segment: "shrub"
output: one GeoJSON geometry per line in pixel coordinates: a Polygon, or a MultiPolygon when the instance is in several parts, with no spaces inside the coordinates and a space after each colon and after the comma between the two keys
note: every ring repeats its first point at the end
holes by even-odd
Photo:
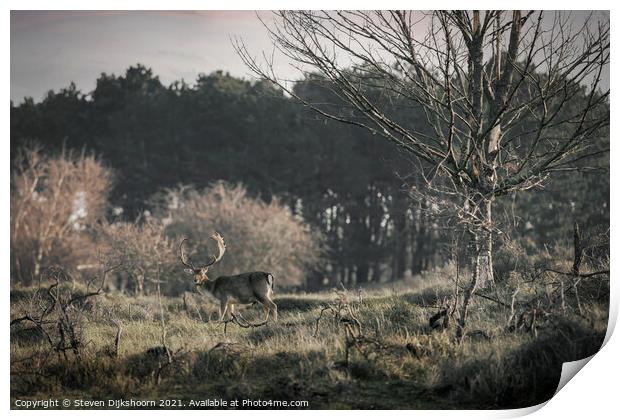
{"type": "Polygon", "coordinates": [[[106,259],[120,264],[118,271],[124,274],[125,278],[117,276],[121,282],[115,286],[121,289],[130,288],[135,294],[140,295],[154,290],[153,281],[162,281],[166,282],[162,289],[167,290],[171,288],[170,280],[181,273],[175,253],[175,247],[172,240],[165,236],[164,231],[165,227],[161,222],[152,218],[145,221],[136,223],[118,222],[111,224],[102,224],[98,229],[97,243],[105,254],[106,259]]]}
{"type": "Polygon", "coordinates": [[[169,236],[177,239],[186,235],[189,239],[187,251],[190,260],[196,265],[207,263],[215,252],[215,244],[209,237],[215,230],[224,237],[227,247],[226,256],[210,271],[212,279],[220,275],[227,275],[250,271],[265,271],[273,273],[276,279],[276,285],[297,285],[302,283],[306,269],[319,261],[322,240],[318,234],[311,232],[310,228],[299,216],[293,215],[290,209],[275,198],[269,203],[250,197],[242,185],[233,186],[220,182],[202,191],[182,187],[172,190],[168,190],[154,198],[156,216],[167,224],[166,230],[169,236]]]}
{"type": "Polygon", "coordinates": [[[43,267],[54,265],[61,265],[68,269],[74,269],[85,256],[92,251],[90,237],[85,233],[104,213],[112,177],[111,171],[105,167],[95,157],[65,153],[52,157],[47,157],[43,155],[40,147],[34,146],[18,151],[11,179],[11,273],[13,278],[24,284],[28,284],[39,277],[43,267]]]}

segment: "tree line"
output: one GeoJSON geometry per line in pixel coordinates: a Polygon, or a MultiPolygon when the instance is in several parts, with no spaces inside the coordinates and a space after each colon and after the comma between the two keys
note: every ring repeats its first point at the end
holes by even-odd
{"type": "MultiPolygon", "coordinates": [[[[93,152],[115,172],[108,215],[131,221],[153,209],[152,196],[164,188],[188,185],[201,189],[221,180],[233,184],[243,184],[250,195],[269,202],[276,197],[289,207],[293,215],[302,219],[323,235],[327,246],[323,263],[308,274],[308,289],[342,283],[348,286],[394,280],[433,268],[454,257],[453,225],[430,216],[435,203],[412,193],[412,187],[424,181],[425,174],[412,171],[411,158],[370,132],[354,125],[338,124],[307,109],[280,89],[265,81],[253,82],[234,77],[222,71],[200,76],[191,85],[182,80],[165,86],[150,68],[139,64],[129,67],[123,75],[101,74],[92,93],[83,93],[73,83],[57,92],[50,91],[40,103],[26,97],[20,104],[11,104],[11,148],[12,162],[22,146],[35,142],[51,155],[66,150],[93,152]]],[[[554,242],[563,236],[574,220],[579,220],[584,229],[609,226],[609,197],[608,156],[603,153],[588,159],[597,169],[572,172],[552,180],[533,194],[511,193],[498,200],[496,214],[510,222],[506,235],[519,241],[534,252],[540,245],[554,242]]],[[[338,98],[313,75],[294,84],[294,91],[316,102],[346,110],[338,98]]],[[[405,120],[419,132],[431,135],[432,130],[422,109],[401,103],[385,104],[395,120],[405,120]]],[[[381,95],[379,90],[368,95],[381,95]]]]}

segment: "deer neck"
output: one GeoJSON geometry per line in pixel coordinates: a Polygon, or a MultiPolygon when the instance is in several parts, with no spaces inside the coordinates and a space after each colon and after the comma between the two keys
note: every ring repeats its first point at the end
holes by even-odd
{"type": "Polygon", "coordinates": [[[208,280],[200,285],[201,288],[203,288],[210,293],[213,294],[215,289],[216,283],[216,281],[214,280],[208,280]]]}

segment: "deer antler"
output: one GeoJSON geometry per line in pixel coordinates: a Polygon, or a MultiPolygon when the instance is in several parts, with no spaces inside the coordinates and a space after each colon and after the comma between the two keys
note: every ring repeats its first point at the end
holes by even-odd
{"type": "Polygon", "coordinates": [[[183,245],[184,243],[188,238],[185,237],[181,242],[179,247],[180,255],[180,260],[183,265],[195,271],[196,270],[194,266],[186,260],[185,256],[183,252],[183,245]]]}
{"type": "Polygon", "coordinates": [[[218,248],[218,255],[213,255],[213,261],[205,267],[208,267],[220,261],[224,254],[226,250],[226,246],[222,237],[219,233],[215,232],[210,238],[216,241],[218,248]]]}

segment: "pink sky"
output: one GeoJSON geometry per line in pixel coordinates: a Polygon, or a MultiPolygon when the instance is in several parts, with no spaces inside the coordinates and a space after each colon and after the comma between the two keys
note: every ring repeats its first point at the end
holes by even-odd
{"type": "MultiPolygon", "coordinates": [[[[230,37],[242,37],[253,51],[271,50],[271,46],[264,29],[253,11],[11,11],[11,99],[18,104],[27,95],[39,101],[49,89],[59,89],[74,81],[82,92],[88,93],[94,88],[96,80],[102,72],[120,74],[129,66],[138,62],[152,68],[165,85],[182,78],[191,84],[199,74],[221,69],[238,76],[251,77],[232,47],[230,37]]],[[[282,73],[288,77],[298,77],[288,66],[282,66],[282,73]]],[[[268,20],[270,12],[261,12],[268,20]]]]}
{"type": "MultiPolygon", "coordinates": [[[[96,80],[102,72],[121,74],[131,65],[138,63],[151,67],[165,85],[182,78],[191,85],[199,74],[220,70],[228,71],[233,75],[248,78],[252,77],[232,47],[230,37],[241,37],[251,53],[258,55],[264,51],[271,52],[273,48],[265,30],[254,11],[11,11],[11,99],[19,104],[25,96],[31,96],[38,102],[50,88],[56,90],[68,86],[72,80],[82,92],[89,93],[94,89],[96,80]]],[[[275,64],[278,75],[283,79],[296,80],[302,76],[281,57],[275,64]]],[[[589,11],[571,13],[574,23],[583,22],[589,11]]],[[[268,24],[271,19],[271,12],[263,11],[259,14],[268,24]]],[[[553,23],[553,11],[545,15],[548,25],[553,23]]],[[[607,71],[604,76],[607,84],[609,75],[607,71]]]]}

